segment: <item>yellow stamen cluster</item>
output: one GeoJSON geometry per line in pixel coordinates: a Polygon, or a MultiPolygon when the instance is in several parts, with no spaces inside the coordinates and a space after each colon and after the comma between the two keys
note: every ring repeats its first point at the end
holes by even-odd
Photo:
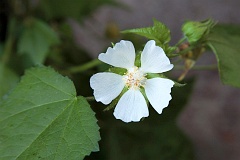
{"type": "Polygon", "coordinates": [[[123,76],[123,79],[127,87],[137,89],[138,89],[142,86],[143,88],[146,82],[145,74],[140,70],[139,71],[138,67],[134,67],[127,70],[129,71],[123,76]]]}

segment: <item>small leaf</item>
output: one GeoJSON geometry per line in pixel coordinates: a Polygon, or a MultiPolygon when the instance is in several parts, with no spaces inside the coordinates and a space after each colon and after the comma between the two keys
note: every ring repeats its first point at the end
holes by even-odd
{"type": "Polygon", "coordinates": [[[111,67],[107,70],[110,72],[115,73],[121,75],[122,75],[126,74],[127,70],[128,69],[116,67],[111,67]]]}
{"type": "Polygon", "coordinates": [[[16,73],[15,73],[10,69],[6,66],[2,64],[0,64],[0,98],[16,85],[18,80],[19,80],[19,78],[16,73]]]}
{"type": "Polygon", "coordinates": [[[122,31],[122,33],[133,33],[138,35],[143,36],[149,39],[155,40],[157,44],[157,45],[161,46],[166,53],[171,53],[169,52],[173,50],[176,49],[171,47],[167,44],[169,43],[171,39],[170,35],[170,31],[167,27],[167,26],[160,22],[154,19],[154,25],[152,27],[140,28],[133,29],[122,31]]]}
{"type": "Polygon", "coordinates": [[[52,69],[45,67],[37,67],[26,71],[26,75],[22,77],[21,81],[18,85],[12,92],[7,99],[0,104],[0,159],[16,160],[29,159],[33,160],[38,159],[49,159],[53,160],[70,159],[68,160],[82,159],[92,151],[97,151],[99,150],[97,142],[100,140],[99,131],[94,114],[84,97],[76,97],[76,91],[73,84],[69,79],[58,74],[52,69]]]}
{"type": "Polygon", "coordinates": [[[140,67],[141,65],[141,52],[140,52],[136,54],[135,63],[134,64],[136,67],[140,67]]]}
{"type": "Polygon", "coordinates": [[[176,81],[174,81],[174,86],[177,87],[183,87],[187,84],[185,83],[183,84],[176,81]]]}
{"type": "Polygon", "coordinates": [[[240,64],[239,62],[240,58],[240,47],[239,42],[240,44],[240,34],[239,29],[240,31],[240,26],[222,25],[217,25],[217,26],[213,28],[213,32],[209,35],[208,42],[209,47],[210,47],[215,54],[217,58],[220,75],[221,81],[222,79],[223,84],[232,85],[230,86],[240,87],[240,80],[239,82],[240,76],[239,72],[240,64]]]}
{"type": "Polygon", "coordinates": [[[51,46],[59,43],[59,39],[56,33],[45,23],[39,20],[35,19],[27,19],[25,23],[25,24],[22,35],[20,37],[18,45],[18,53],[21,54],[25,54],[29,55],[29,56],[33,62],[33,64],[39,64],[43,63],[51,46]]]}
{"type": "Polygon", "coordinates": [[[146,74],[147,79],[158,78],[166,78],[163,74],[155,73],[147,73],[147,76],[146,74]]]}

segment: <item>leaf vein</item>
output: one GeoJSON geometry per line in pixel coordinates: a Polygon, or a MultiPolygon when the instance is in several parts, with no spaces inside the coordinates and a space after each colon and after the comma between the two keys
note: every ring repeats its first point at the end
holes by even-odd
{"type": "Polygon", "coordinates": [[[31,72],[29,72],[29,73],[38,79],[42,82],[51,87],[61,92],[71,96],[73,97],[76,96],[69,93],[59,89],[60,88],[57,88],[49,83],[48,83],[42,79],[38,77],[38,76],[31,72]]]}
{"type": "MultiPolygon", "coordinates": [[[[50,103],[46,103],[34,106],[30,108],[23,110],[19,111],[21,112],[15,113],[5,118],[0,121],[1,122],[16,115],[23,113],[29,110],[37,108],[42,106],[56,103],[65,101],[69,101],[71,99],[66,99],[62,100],[56,101],[50,103]]],[[[25,101],[32,103],[33,105],[34,103],[28,100],[25,101]]]]}

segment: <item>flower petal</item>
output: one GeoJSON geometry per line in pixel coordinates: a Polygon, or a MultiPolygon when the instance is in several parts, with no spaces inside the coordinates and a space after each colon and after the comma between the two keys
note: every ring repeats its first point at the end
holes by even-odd
{"type": "Polygon", "coordinates": [[[170,61],[166,55],[162,48],[155,45],[155,41],[153,40],[151,40],[147,42],[142,53],[141,58],[141,70],[145,72],[146,73],[160,73],[168,71],[172,69],[173,68],[173,64],[170,64],[170,61]]]}
{"type": "Polygon", "coordinates": [[[149,115],[149,113],[147,105],[145,100],[142,94],[139,90],[131,89],[130,89],[125,93],[123,95],[120,99],[113,113],[116,118],[116,119],[120,119],[125,122],[131,122],[131,121],[135,122],[140,121],[141,118],[150,116],[149,115]]]}
{"type": "Polygon", "coordinates": [[[168,79],[162,78],[152,78],[154,79],[149,79],[146,81],[145,88],[145,92],[148,99],[150,103],[156,111],[160,114],[162,113],[163,108],[167,107],[169,103],[169,102],[172,98],[170,94],[171,90],[172,86],[173,88],[174,83],[173,81],[168,79]]]}
{"type": "Polygon", "coordinates": [[[108,104],[120,94],[123,89],[125,84],[124,83],[121,75],[120,75],[113,73],[104,72],[102,73],[98,73],[93,75],[90,79],[90,85],[91,87],[94,91],[94,96],[96,100],[96,101],[101,102],[104,104],[108,104]]]}
{"type": "Polygon", "coordinates": [[[101,53],[98,58],[100,60],[106,63],[116,67],[126,68],[126,69],[130,68],[134,66],[135,58],[135,50],[133,45],[132,42],[128,41],[121,40],[118,44],[117,42],[113,48],[110,47],[108,48],[106,53],[101,53]]]}

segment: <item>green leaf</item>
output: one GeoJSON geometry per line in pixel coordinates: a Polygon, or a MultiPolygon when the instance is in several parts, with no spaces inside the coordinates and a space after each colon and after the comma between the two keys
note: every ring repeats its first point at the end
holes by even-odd
{"type": "Polygon", "coordinates": [[[151,27],[141,28],[131,29],[123,31],[121,32],[124,33],[131,33],[139,35],[145,37],[149,39],[154,40],[156,41],[157,45],[161,46],[166,53],[169,53],[175,49],[175,47],[170,47],[168,44],[170,41],[171,40],[170,31],[167,27],[167,26],[160,22],[154,19],[154,25],[151,27]]]}
{"type": "Polygon", "coordinates": [[[20,37],[18,45],[18,53],[21,54],[27,54],[31,59],[34,65],[35,64],[39,64],[43,63],[51,46],[59,43],[59,39],[56,33],[51,29],[49,25],[40,20],[34,19],[27,19],[24,26],[22,34],[20,37]]]}
{"type": "Polygon", "coordinates": [[[0,98],[4,95],[18,83],[16,82],[20,79],[19,78],[16,73],[15,73],[10,69],[6,66],[2,64],[0,64],[0,85],[1,83],[0,88],[0,98]]]}
{"type": "Polygon", "coordinates": [[[209,35],[208,42],[209,47],[210,47],[215,54],[217,58],[219,71],[220,73],[220,77],[223,83],[223,84],[232,85],[230,86],[240,87],[240,80],[239,82],[240,76],[239,72],[240,64],[239,62],[240,58],[240,47],[239,42],[240,44],[240,26],[222,25],[217,25],[213,30],[213,32],[209,35]]]}
{"type": "Polygon", "coordinates": [[[185,83],[180,83],[176,81],[174,81],[174,86],[177,87],[183,87],[187,84],[185,83]]]}
{"type": "Polygon", "coordinates": [[[29,159],[33,160],[37,159],[68,160],[82,159],[92,151],[99,151],[98,142],[100,139],[99,131],[94,114],[84,97],[76,97],[76,91],[72,82],[67,78],[62,76],[54,71],[53,69],[45,67],[37,67],[26,71],[26,75],[22,77],[21,81],[5,101],[0,104],[0,160],[21,160],[29,159]]]}

